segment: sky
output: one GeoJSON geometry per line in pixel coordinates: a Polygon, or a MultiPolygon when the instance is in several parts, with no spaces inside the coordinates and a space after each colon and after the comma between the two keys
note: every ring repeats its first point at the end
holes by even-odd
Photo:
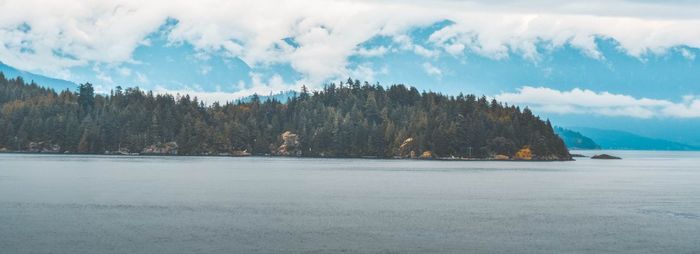
{"type": "Polygon", "coordinates": [[[354,1],[329,0],[249,1],[202,0],[198,1],[66,0],[62,1],[0,0],[0,61],[21,70],[80,83],[91,82],[104,93],[118,85],[125,87],[137,86],[159,92],[188,93],[208,101],[227,101],[255,93],[266,94],[307,86],[317,90],[326,83],[353,78],[386,85],[401,83],[447,94],[470,93],[489,96],[508,103],[531,107],[535,113],[560,125],[613,128],[700,145],[700,136],[693,131],[700,127],[700,14],[700,1],[612,0],[565,1],[545,0],[519,1],[512,0],[354,1]]]}

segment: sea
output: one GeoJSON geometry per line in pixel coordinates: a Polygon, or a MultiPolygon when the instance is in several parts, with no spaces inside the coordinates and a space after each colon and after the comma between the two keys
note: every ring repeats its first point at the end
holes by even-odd
{"type": "Polygon", "coordinates": [[[573,151],[587,156],[603,153],[619,156],[623,160],[596,160],[585,158],[562,162],[380,160],[376,159],[324,159],[268,157],[186,157],[14,154],[0,154],[0,253],[700,253],[700,152],[622,151],[573,151]]]}

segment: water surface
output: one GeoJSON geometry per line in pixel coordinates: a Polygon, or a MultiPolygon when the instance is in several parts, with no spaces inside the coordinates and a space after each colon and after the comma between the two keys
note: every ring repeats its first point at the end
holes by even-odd
{"type": "Polygon", "coordinates": [[[580,159],[574,162],[476,162],[334,159],[191,157],[144,157],[0,154],[0,252],[5,253],[391,253],[559,253],[563,252],[586,253],[615,252],[638,253],[700,253],[700,152],[657,152],[615,151],[610,153],[625,158],[619,161],[580,159]]]}

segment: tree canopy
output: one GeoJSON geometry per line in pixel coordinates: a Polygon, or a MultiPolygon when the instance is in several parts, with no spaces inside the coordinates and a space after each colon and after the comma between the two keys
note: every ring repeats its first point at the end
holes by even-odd
{"type": "Polygon", "coordinates": [[[206,105],[201,101],[188,95],[156,94],[136,88],[117,88],[108,94],[96,94],[90,83],[79,85],[77,92],[65,91],[56,92],[19,79],[7,79],[0,74],[0,149],[29,151],[33,148],[51,146],[50,151],[80,153],[104,153],[110,151],[142,152],[149,146],[161,146],[167,143],[177,144],[177,154],[185,155],[232,154],[242,151],[256,155],[277,154],[322,157],[409,157],[413,154],[421,155],[428,151],[431,156],[450,157],[492,158],[497,155],[513,157],[526,148],[531,157],[537,159],[569,159],[570,155],[562,140],[555,134],[549,121],[543,121],[526,108],[522,109],[472,95],[448,96],[433,92],[420,92],[415,88],[399,84],[386,87],[350,79],[345,82],[326,84],[322,90],[309,91],[306,87],[297,95],[284,102],[273,99],[261,100],[257,95],[249,100],[206,105]],[[281,145],[295,152],[280,153],[281,145]]]}

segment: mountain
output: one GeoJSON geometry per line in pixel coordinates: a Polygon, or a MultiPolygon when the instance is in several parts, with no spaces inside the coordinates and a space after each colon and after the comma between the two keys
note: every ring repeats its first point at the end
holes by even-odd
{"type": "Polygon", "coordinates": [[[569,149],[577,149],[586,150],[601,149],[601,146],[596,143],[595,141],[590,138],[585,136],[578,132],[567,129],[560,127],[555,127],[554,129],[555,133],[561,137],[569,149]]]}
{"type": "Polygon", "coordinates": [[[67,89],[74,90],[78,85],[72,82],[60,79],[52,78],[28,72],[17,69],[11,66],[7,65],[0,61],[0,73],[3,73],[4,76],[9,79],[20,77],[25,81],[29,82],[33,81],[38,84],[45,87],[53,89],[57,91],[61,91],[67,89]]]}
{"type": "Polygon", "coordinates": [[[580,128],[571,128],[590,138],[600,145],[601,149],[633,150],[670,150],[677,151],[700,150],[700,147],[690,145],[666,140],[646,137],[629,132],[614,130],[607,130],[592,128],[578,127],[580,128]]]}

